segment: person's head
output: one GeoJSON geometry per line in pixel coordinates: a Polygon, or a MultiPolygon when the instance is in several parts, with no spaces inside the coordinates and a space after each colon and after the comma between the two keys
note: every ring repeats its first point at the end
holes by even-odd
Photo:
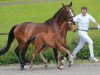
{"type": "Polygon", "coordinates": [[[87,7],[83,6],[81,9],[82,15],[85,16],[87,12],[87,7]]]}

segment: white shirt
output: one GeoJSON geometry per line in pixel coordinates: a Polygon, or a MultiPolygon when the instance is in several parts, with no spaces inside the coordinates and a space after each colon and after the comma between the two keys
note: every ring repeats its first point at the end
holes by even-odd
{"type": "Polygon", "coordinates": [[[84,16],[81,14],[80,14],[76,16],[75,16],[73,20],[77,23],[78,23],[78,29],[84,30],[88,30],[89,28],[89,23],[91,22],[95,23],[93,22],[97,22],[96,21],[90,14],[86,13],[86,16],[84,16]]]}

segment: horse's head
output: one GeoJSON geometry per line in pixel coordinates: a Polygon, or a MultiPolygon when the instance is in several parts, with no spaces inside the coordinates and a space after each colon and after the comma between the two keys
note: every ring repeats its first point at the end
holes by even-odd
{"type": "Polygon", "coordinates": [[[63,7],[62,8],[62,13],[64,16],[64,20],[73,24],[74,26],[75,24],[75,22],[73,20],[74,15],[75,17],[73,9],[71,8],[72,6],[72,2],[68,5],[64,5],[62,2],[63,7]]]}

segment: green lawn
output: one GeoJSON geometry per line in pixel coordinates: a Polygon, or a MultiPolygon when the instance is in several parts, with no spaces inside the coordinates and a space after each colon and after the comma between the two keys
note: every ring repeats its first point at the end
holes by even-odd
{"type": "Polygon", "coordinates": [[[0,0],[0,2],[18,2],[29,1],[33,1],[31,0],[0,0]]]}
{"type": "MultiPolygon", "coordinates": [[[[22,4],[10,5],[0,6],[0,33],[5,32],[9,32],[9,31],[11,28],[13,26],[20,23],[27,22],[43,22],[52,17],[61,6],[62,8],[62,1],[65,4],[67,4],[71,2],[72,1],[73,3],[73,7],[75,14],[79,14],[81,12],[80,9],[83,6],[87,6],[88,10],[89,13],[96,19],[99,24],[100,24],[100,2],[99,0],[68,0],[58,1],[58,0],[55,2],[35,2],[35,3],[33,2],[29,4],[22,4]]],[[[95,54],[98,56],[100,56],[100,30],[93,30],[89,31],[89,34],[92,39],[93,39],[94,43],[95,54]]],[[[77,36],[76,34],[78,33],[69,32],[67,36],[68,45],[70,46],[72,50],[76,47],[76,46],[77,45],[73,46],[70,44],[71,40],[77,36]]],[[[5,45],[7,40],[7,36],[1,36],[0,34],[0,49],[2,49],[4,45],[5,45]]],[[[17,45],[15,41],[14,45],[12,45],[11,50],[13,51],[16,45],[17,45]]],[[[7,0],[11,2],[15,0],[7,0]]],[[[94,27],[93,23],[92,25],[91,23],[91,27],[94,27]]],[[[5,59],[8,56],[4,56],[5,59]]],[[[87,46],[86,49],[88,50],[87,46]]],[[[1,61],[5,61],[3,60],[1,60],[0,58],[1,61]]]]}
{"type": "MultiPolygon", "coordinates": [[[[44,3],[46,2],[38,3],[26,4],[18,5],[0,6],[0,25],[1,23],[0,28],[2,28],[0,31],[1,33],[4,29],[5,32],[8,32],[13,25],[28,21],[37,22],[43,22],[53,16],[56,12],[62,5],[60,4],[63,2],[59,2],[59,1],[57,2],[48,2],[44,3]]],[[[93,16],[98,22],[99,24],[100,22],[100,18],[99,20],[100,13],[99,15],[100,4],[99,0],[95,0],[94,2],[94,0],[90,0],[82,2],[84,1],[82,0],[79,1],[73,0],[73,8],[75,12],[75,14],[81,13],[80,12],[81,5],[82,6],[87,6],[88,10],[88,11],[92,16],[93,14],[93,16]]],[[[66,4],[70,2],[70,0],[69,0],[67,1],[62,1],[66,4]]]]}

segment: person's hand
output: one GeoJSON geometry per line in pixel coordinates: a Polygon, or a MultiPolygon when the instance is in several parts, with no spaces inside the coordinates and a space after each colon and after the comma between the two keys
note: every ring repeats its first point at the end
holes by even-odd
{"type": "Polygon", "coordinates": [[[100,29],[100,25],[97,26],[98,30],[100,29]]]}

